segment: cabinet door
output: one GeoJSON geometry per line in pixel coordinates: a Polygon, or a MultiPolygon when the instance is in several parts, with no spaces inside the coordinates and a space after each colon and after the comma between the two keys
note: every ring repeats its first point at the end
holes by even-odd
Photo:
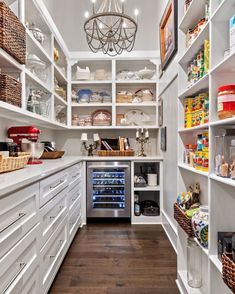
{"type": "Polygon", "coordinates": [[[74,208],[69,214],[68,221],[68,240],[69,244],[71,243],[78,229],[81,225],[81,219],[82,221],[81,214],[81,204],[79,201],[78,203],[74,208]]]}
{"type": "Polygon", "coordinates": [[[43,206],[40,210],[40,218],[41,230],[40,247],[42,247],[52,234],[58,227],[62,220],[63,220],[67,213],[68,208],[67,207],[67,202],[68,186],[43,206]]]}
{"type": "Polygon", "coordinates": [[[35,226],[38,221],[39,201],[39,184],[35,184],[5,197],[0,199],[0,205],[1,209],[0,214],[0,259],[32,228],[35,226]]]}
{"type": "Polygon", "coordinates": [[[41,207],[47,203],[49,201],[61,191],[68,186],[68,174],[67,170],[66,170],[56,174],[45,179],[40,182],[40,195],[39,199],[40,203],[40,207],[41,207]]]}
{"type": "Polygon", "coordinates": [[[40,253],[40,294],[47,293],[48,289],[49,289],[54,278],[66,253],[67,247],[67,217],[61,223],[57,229],[49,239],[45,245],[42,249],[40,253]]]}
{"type": "MultiPolygon", "coordinates": [[[[38,250],[39,223],[21,239],[22,240],[14,247],[1,259],[0,264],[0,293],[25,293],[20,291],[30,280],[33,273],[34,273],[35,269],[39,263],[38,250]]],[[[37,284],[39,276],[35,277],[37,284]]]]}

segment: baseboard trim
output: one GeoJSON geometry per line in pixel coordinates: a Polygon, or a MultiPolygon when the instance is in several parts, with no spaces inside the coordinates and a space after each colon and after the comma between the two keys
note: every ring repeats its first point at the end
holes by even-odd
{"type": "Polygon", "coordinates": [[[162,217],[163,215],[162,222],[162,226],[166,234],[174,249],[177,255],[177,238],[178,234],[177,229],[169,218],[168,216],[164,210],[162,210],[162,217]]]}

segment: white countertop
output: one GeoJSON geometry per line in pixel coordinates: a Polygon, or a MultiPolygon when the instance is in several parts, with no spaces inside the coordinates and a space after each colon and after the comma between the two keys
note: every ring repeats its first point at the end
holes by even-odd
{"type": "Polygon", "coordinates": [[[161,161],[164,159],[160,156],[140,157],[100,157],[96,156],[92,157],[72,156],[65,156],[61,159],[51,160],[44,160],[43,164],[37,165],[28,165],[26,168],[8,173],[0,174],[0,197],[13,191],[17,190],[33,183],[51,175],[77,163],[83,161],[151,161],[161,161]]]}
{"type": "Polygon", "coordinates": [[[28,165],[26,168],[14,171],[8,173],[0,174],[0,197],[11,192],[33,183],[62,170],[77,163],[81,161],[81,157],[73,156],[66,156],[61,159],[51,160],[43,160],[43,164],[37,165],[28,165]]]}

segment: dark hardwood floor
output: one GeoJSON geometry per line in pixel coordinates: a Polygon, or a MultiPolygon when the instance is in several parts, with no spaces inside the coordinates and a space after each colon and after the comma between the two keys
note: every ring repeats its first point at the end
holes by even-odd
{"type": "Polygon", "coordinates": [[[66,257],[50,291],[51,294],[73,293],[84,294],[170,294],[179,293],[175,282],[176,278],[176,255],[161,226],[152,225],[150,226],[132,226],[128,224],[90,224],[79,231],[66,257]]]}

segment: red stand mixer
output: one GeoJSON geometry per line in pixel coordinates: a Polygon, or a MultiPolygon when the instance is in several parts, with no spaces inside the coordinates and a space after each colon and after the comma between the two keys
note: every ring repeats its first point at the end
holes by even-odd
{"type": "Polygon", "coordinates": [[[43,162],[39,160],[44,150],[44,144],[40,143],[37,143],[40,133],[41,135],[41,130],[34,126],[19,126],[17,127],[12,127],[8,129],[8,137],[14,141],[20,148],[23,152],[29,152],[31,155],[31,159],[30,159],[28,164],[40,164],[43,162]]]}

